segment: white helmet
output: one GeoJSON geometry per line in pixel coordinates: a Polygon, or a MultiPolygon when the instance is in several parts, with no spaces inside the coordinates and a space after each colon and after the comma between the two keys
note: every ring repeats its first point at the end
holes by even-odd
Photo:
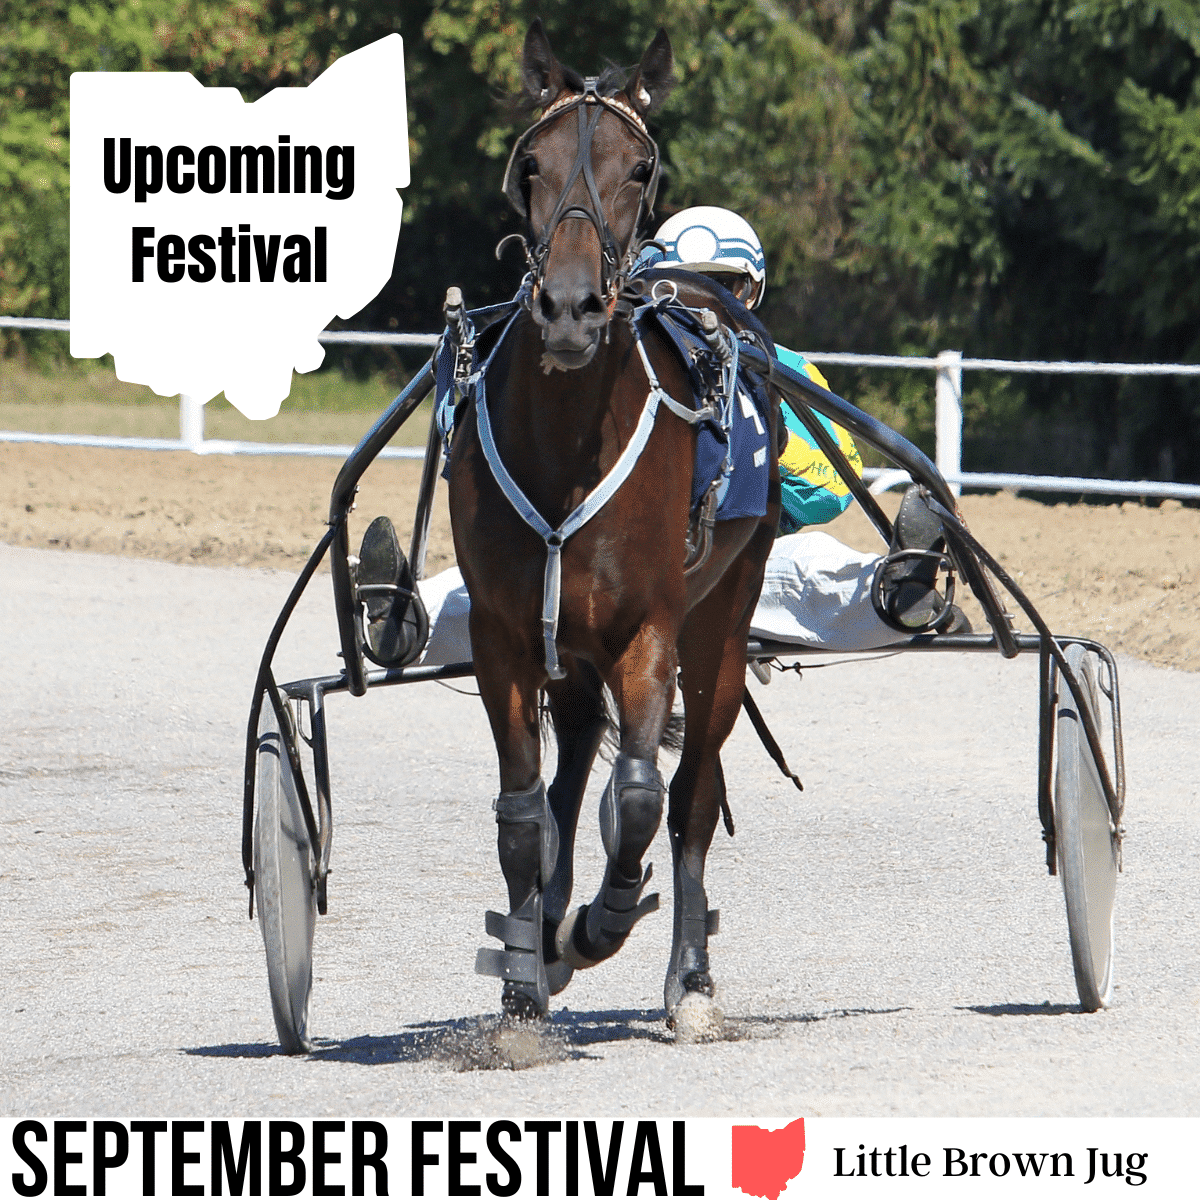
{"type": "MultiPolygon", "coordinates": [[[[738,214],[720,207],[701,206],[686,209],[667,219],[659,229],[654,239],[663,245],[665,253],[652,265],[675,265],[702,273],[716,275],[743,275],[749,278],[748,294],[739,296],[751,310],[761,301],[766,279],[765,256],[759,239],[751,225],[738,214]]],[[[735,285],[730,290],[740,292],[735,285]]]]}

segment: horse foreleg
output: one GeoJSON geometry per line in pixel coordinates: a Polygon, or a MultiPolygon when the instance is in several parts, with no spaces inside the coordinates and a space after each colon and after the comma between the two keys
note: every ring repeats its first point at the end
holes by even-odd
{"type": "Polygon", "coordinates": [[[718,911],[709,909],[704,880],[706,858],[726,788],[719,756],[702,755],[694,771],[683,760],[671,782],[668,824],[672,851],[674,907],[672,951],[664,986],[664,1005],[671,1020],[685,995],[713,998],[715,992],[709,961],[708,938],[718,931],[718,911]]]}
{"type": "MultiPolygon", "coordinates": [[[[680,683],[685,705],[685,735],[681,760],[671,783],[668,822],[674,869],[674,914],[672,951],[664,987],[664,1003],[671,1021],[684,998],[690,995],[710,1002],[715,992],[709,961],[708,938],[717,931],[718,912],[709,910],[704,881],[706,860],[725,794],[725,783],[719,753],[737,719],[745,683],[745,646],[750,617],[758,592],[753,568],[757,557],[752,547],[688,616],[680,638],[680,683]]],[[[699,1004],[701,1028],[692,1032],[698,1037],[713,1036],[720,1026],[720,1013],[710,1004],[699,1004]]]]}
{"type": "Polygon", "coordinates": [[[609,682],[621,713],[621,746],[600,803],[600,832],[608,863],[596,899],[572,913],[560,925],[556,943],[559,955],[575,969],[593,966],[617,953],[638,920],[658,907],[659,895],[642,896],[652,869],[642,870],[642,860],[660,824],[665,790],[656,763],[658,747],[671,709],[674,690],[675,657],[673,645],[656,628],[646,625],[609,672],[609,682]]]}
{"type": "Polygon", "coordinates": [[[502,1007],[507,1014],[522,1018],[542,1017],[548,1010],[550,992],[545,963],[543,924],[543,894],[555,868],[558,852],[558,830],[540,774],[539,673],[536,664],[523,662],[519,655],[498,652],[504,641],[504,627],[473,611],[471,631],[477,677],[498,753],[501,791],[495,802],[498,856],[509,897],[509,913],[486,912],[485,931],[505,943],[503,950],[487,947],[477,951],[475,972],[503,978],[502,1007]]]}

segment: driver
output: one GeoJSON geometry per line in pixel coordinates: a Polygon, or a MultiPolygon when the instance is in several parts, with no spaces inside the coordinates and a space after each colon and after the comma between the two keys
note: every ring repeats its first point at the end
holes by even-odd
{"type": "MultiPolygon", "coordinates": [[[[719,282],[750,310],[757,308],[765,291],[766,271],[765,256],[754,228],[738,214],[723,208],[705,206],[686,209],[665,221],[636,263],[635,272],[657,266],[671,266],[701,273],[719,282]]],[[[804,527],[826,523],[842,513],[852,501],[850,490],[797,416],[786,404],[780,406],[789,439],[778,460],[784,503],[778,532],[786,536],[804,527]]],[[[848,433],[820,414],[813,414],[842,450],[857,475],[863,474],[860,455],[848,433]]],[[[818,369],[792,350],[776,345],[778,361],[829,389],[828,383],[818,369]]]]}

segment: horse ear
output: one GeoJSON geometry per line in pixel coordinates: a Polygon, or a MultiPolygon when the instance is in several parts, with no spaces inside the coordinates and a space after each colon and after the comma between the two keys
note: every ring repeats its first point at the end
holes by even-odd
{"type": "Polygon", "coordinates": [[[535,105],[543,108],[549,106],[564,89],[564,73],[552,51],[540,17],[531,24],[524,43],[522,69],[525,96],[535,105]]]}
{"type": "Polygon", "coordinates": [[[644,114],[659,108],[674,86],[674,61],[672,48],[667,34],[664,29],[660,28],[644,55],[626,93],[631,102],[644,114]]]}

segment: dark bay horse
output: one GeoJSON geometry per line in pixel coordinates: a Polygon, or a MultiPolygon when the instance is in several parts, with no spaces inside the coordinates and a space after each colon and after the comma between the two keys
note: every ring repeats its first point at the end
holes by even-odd
{"type": "MultiPolygon", "coordinates": [[[[593,966],[617,952],[637,920],[658,905],[642,860],[659,826],[665,791],[656,760],[679,682],[684,701],[685,731],[680,761],[670,785],[668,822],[674,866],[674,934],[664,994],[669,1017],[689,992],[712,1005],[707,940],[716,927],[704,889],[704,867],[726,789],[718,754],[735,722],[744,688],[747,633],[778,519],[779,495],[773,435],[766,515],[718,522],[703,565],[687,571],[695,430],[691,384],[676,353],[654,328],[640,336],[619,300],[653,202],[659,154],[643,122],[671,87],[673,60],[669,39],[660,29],[628,84],[582,79],[556,61],[539,21],[526,37],[523,61],[526,96],[543,115],[516,144],[505,189],[530,224],[528,303],[502,335],[485,377],[486,393],[461,413],[449,465],[450,505],[457,559],[469,590],[474,663],[499,758],[498,851],[511,911],[487,914],[487,929],[505,948],[480,950],[476,970],[503,978],[502,1006],[511,1016],[539,1017],[577,969],[593,966]],[[584,789],[607,723],[603,686],[608,685],[619,717],[619,750],[600,806],[600,827],[608,864],[594,901],[569,914],[575,832],[584,789]],[[544,694],[559,747],[557,773],[547,790],[541,774],[540,708],[544,694]],[[607,476],[606,499],[580,519],[580,507],[607,476]],[[647,420],[648,397],[657,390],[663,401],[647,420]]],[[[725,324],[737,327],[737,302],[699,277],[676,285],[685,304],[714,309],[725,324]]]]}

